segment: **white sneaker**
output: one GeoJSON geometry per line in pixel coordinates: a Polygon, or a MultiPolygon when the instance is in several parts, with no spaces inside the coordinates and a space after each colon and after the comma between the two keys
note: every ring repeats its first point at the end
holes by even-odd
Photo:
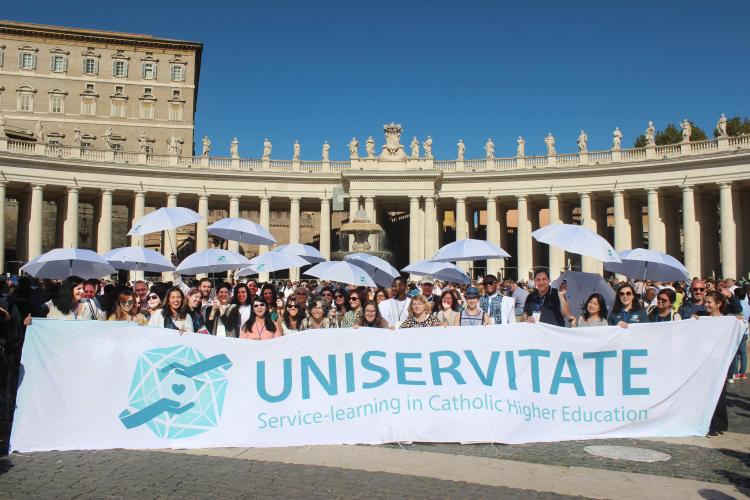
{"type": "Polygon", "coordinates": [[[733,384],[734,383],[734,379],[732,378],[728,378],[727,381],[729,384],[733,384]]]}

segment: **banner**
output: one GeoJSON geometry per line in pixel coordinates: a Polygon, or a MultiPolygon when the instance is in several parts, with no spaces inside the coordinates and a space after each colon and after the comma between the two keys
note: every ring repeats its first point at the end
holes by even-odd
{"type": "Polygon", "coordinates": [[[22,360],[23,367],[11,440],[11,451],[129,448],[263,447],[326,444],[382,443],[399,441],[523,443],[541,441],[705,435],[741,336],[740,321],[728,317],[631,326],[625,330],[614,327],[568,329],[539,324],[480,327],[419,328],[406,330],[344,329],[309,331],[260,342],[178,332],[117,322],[34,320],[27,333],[22,360]]]}

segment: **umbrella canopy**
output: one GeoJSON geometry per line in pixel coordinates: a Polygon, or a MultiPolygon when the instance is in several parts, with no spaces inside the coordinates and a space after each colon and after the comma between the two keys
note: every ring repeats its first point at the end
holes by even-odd
{"type": "Polygon", "coordinates": [[[242,268],[250,265],[250,261],[239,253],[216,248],[212,248],[192,254],[183,260],[176,269],[177,274],[192,275],[203,273],[215,273],[242,268]]]}
{"type": "Polygon", "coordinates": [[[400,272],[388,262],[379,257],[365,253],[355,253],[345,256],[344,260],[352,263],[365,270],[378,286],[386,287],[390,287],[394,278],[400,276],[400,272]]]}
{"type": "Polygon", "coordinates": [[[472,239],[463,239],[448,244],[439,249],[435,255],[429,260],[436,262],[470,261],[507,258],[511,256],[507,252],[500,247],[487,241],[472,239]]]}
{"type": "Polygon", "coordinates": [[[306,260],[308,263],[312,264],[326,261],[326,258],[315,248],[313,246],[296,243],[288,244],[281,245],[273,249],[273,252],[283,252],[299,256],[306,260]]]}
{"type": "Polygon", "coordinates": [[[303,274],[316,277],[320,279],[342,283],[351,284],[359,286],[376,286],[376,284],[364,269],[350,262],[344,261],[333,261],[329,262],[320,262],[309,269],[303,274]]]}
{"type": "Polygon", "coordinates": [[[690,277],[687,268],[675,258],[662,252],[640,248],[618,252],[622,262],[618,263],[608,263],[604,266],[606,270],[633,278],[646,279],[657,281],[689,281],[690,277]]]}
{"type": "Polygon", "coordinates": [[[90,250],[74,248],[63,248],[52,250],[39,256],[19,269],[35,278],[62,279],[72,276],[77,276],[81,278],[100,278],[117,272],[108,262],[96,253],[90,250]]]}
{"type": "Polygon", "coordinates": [[[252,275],[262,272],[273,272],[286,269],[306,266],[310,263],[303,258],[292,254],[281,252],[269,252],[255,257],[249,261],[251,265],[240,270],[236,275],[237,277],[252,275]]]}
{"type": "Polygon", "coordinates": [[[177,207],[162,207],[146,215],[137,221],[127,234],[129,235],[141,235],[173,229],[184,225],[196,223],[200,221],[203,217],[194,211],[187,208],[177,207]]]}
{"type": "Polygon", "coordinates": [[[137,246],[135,247],[125,247],[114,249],[106,253],[103,257],[113,268],[120,270],[136,271],[159,272],[165,272],[174,271],[175,268],[168,259],[161,254],[153,250],[137,246]]]}
{"type": "Polygon", "coordinates": [[[585,309],[587,299],[594,293],[599,293],[604,297],[608,310],[610,312],[615,300],[615,292],[611,286],[599,275],[594,273],[571,271],[566,271],[559,278],[552,283],[552,286],[559,289],[563,281],[566,281],[567,287],[567,291],[566,296],[573,314],[577,316],[582,313],[585,309]]]}
{"type": "Polygon", "coordinates": [[[447,262],[435,262],[431,260],[420,260],[402,269],[402,271],[421,276],[430,275],[440,280],[456,283],[467,284],[471,283],[471,279],[467,274],[454,264],[447,262]]]}
{"type": "Polygon", "coordinates": [[[272,245],[276,243],[275,238],[261,225],[246,219],[238,218],[224,218],[208,226],[207,229],[210,234],[217,236],[226,240],[237,241],[250,244],[267,245],[272,245]]]}
{"type": "Polygon", "coordinates": [[[620,262],[620,258],[608,241],[584,226],[568,224],[550,224],[533,232],[532,235],[537,241],[561,248],[571,253],[591,257],[604,262],[620,262]]]}

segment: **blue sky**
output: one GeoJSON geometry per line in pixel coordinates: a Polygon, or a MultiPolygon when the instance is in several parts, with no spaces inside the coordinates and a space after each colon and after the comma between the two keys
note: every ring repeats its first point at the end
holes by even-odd
{"type": "Polygon", "coordinates": [[[382,145],[382,124],[394,121],[404,126],[404,145],[415,135],[422,140],[430,133],[436,158],[454,159],[459,138],[467,144],[466,157],[481,157],[486,138],[493,137],[497,156],[514,156],[518,134],[527,138],[527,154],[543,154],[546,132],[555,134],[558,152],[574,152],[580,128],[589,132],[589,149],[609,149],[615,125],[624,131],[623,145],[629,146],[651,118],[658,128],[688,117],[709,133],[720,114],[748,116],[749,53],[745,33],[750,11],[749,2],[612,2],[388,1],[359,2],[349,1],[148,2],[132,0],[115,9],[109,2],[68,1],[62,10],[57,2],[35,1],[31,10],[24,2],[8,2],[0,15],[4,19],[149,34],[204,42],[204,49],[196,124],[196,139],[208,134],[214,144],[214,154],[227,154],[232,136],[239,137],[241,156],[261,156],[263,137],[273,140],[275,158],[291,158],[293,140],[300,140],[303,159],[319,160],[324,139],[331,143],[332,160],[348,156],[346,145],[353,135],[359,138],[362,152],[368,134],[382,145]]]}

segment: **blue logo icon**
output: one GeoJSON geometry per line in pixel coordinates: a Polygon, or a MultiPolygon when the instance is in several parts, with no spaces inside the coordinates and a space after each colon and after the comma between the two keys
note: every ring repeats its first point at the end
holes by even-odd
{"type": "Polygon", "coordinates": [[[122,423],[128,430],[145,424],[160,438],[180,439],[199,434],[217,426],[222,411],[227,386],[226,371],[233,366],[228,357],[222,354],[207,358],[195,348],[184,346],[174,346],[145,351],[139,356],[129,394],[129,408],[122,411],[119,416],[122,423]]]}

